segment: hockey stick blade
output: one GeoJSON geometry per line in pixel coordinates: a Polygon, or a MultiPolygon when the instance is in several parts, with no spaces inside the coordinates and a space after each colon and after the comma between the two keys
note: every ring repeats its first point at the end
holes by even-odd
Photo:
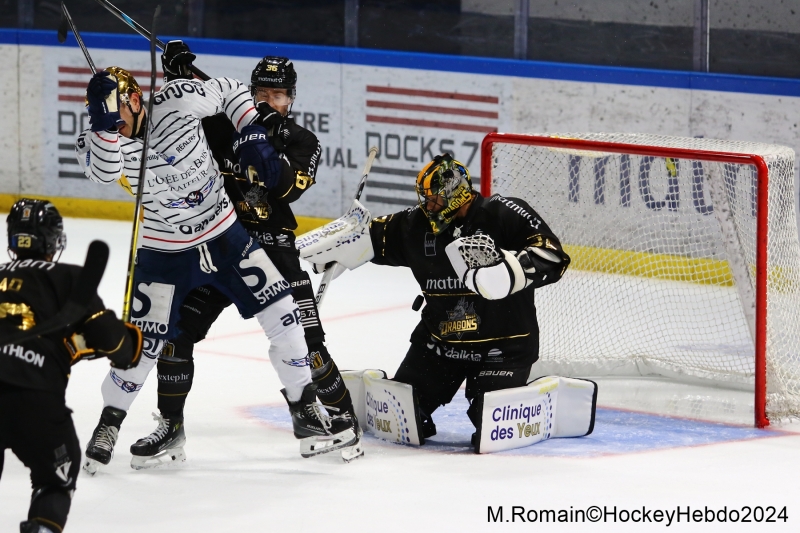
{"type": "MultiPolygon", "coordinates": [[[[109,0],[96,0],[97,2],[112,14],[140,35],[149,40],[151,37],[151,32],[138,23],[114,5],[109,0]]],[[[210,77],[198,68],[193,65],[190,65],[190,70],[198,77],[202,80],[206,81],[210,79],[210,77]]],[[[165,43],[157,38],[155,41],[157,47],[163,51],[165,47],[165,43]]]]}
{"type": "Polygon", "coordinates": [[[0,338],[0,344],[20,343],[31,339],[37,336],[46,335],[61,329],[65,329],[74,324],[85,316],[94,297],[105,270],[108,261],[109,251],[108,245],[104,242],[95,240],[89,246],[84,264],[76,283],[66,303],[58,313],[43,323],[29,330],[17,332],[11,335],[0,338]]]}
{"type": "Polygon", "coordinates": [[[67,27],[72,30],[75,38],[83,53],[93,75],[96,74],[97,70],[88,50],[83,41],[74,23],[64,2],[61,2],[62,18],[58,30],[58,38],[61,43],[66,42],[67,32],[67,27]]]}
{"type": "Polygon", "coordinates": [[[58,42],[63,44],[66,41],[69,28],[69,23],[66,17],[63,12],[66,7],[62,1],[62,13],[60,21],[58,26],[57,33],[58,42]]]}
{"type": "MultiPolygon", "coordinates": [[[[334,263],[324,271],[315,299],[317,307],[320,307],[325,297],[328,288],[334,277],[338,265],[334,263]]],[[[363,170],[362,175],[355,197],[355,201],[359,201],[366,184],[368,176],[374,161],[378,153],[378,147],[372,146],[369,150],[368,156],[363,170]]]]}

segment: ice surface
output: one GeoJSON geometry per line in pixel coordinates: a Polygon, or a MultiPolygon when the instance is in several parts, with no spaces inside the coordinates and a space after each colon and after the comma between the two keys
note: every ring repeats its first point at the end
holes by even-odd
{"type": "MultiPolygon", "coordinates": [[[[186,408],[187,462],[176,467],[136,472],[130,468],[129,445],[155,428],[149,413],[156,410],[156,381],[152,374],[124,423],[112,464],[93,478],[81,473],[66,532],[116,532],[365,531],[494,531],[525,527],[487,523],[488,507],[505,506],[504,520],[511,518],[511,508],[568,510],[596,506],[622,509],[731,508],[746,506],[788,506],[788,521],[762,525],[702,524],[673,524],[670,529],[708,531],[751,530],[796,531],[800,487],[796,466],[800,460],[800,426],[793,424],[770,431],[606,408],[599,408],[595,433],[586,439],[552,440],[521,450],[476,457],[467,445],[472,429],[464,414],[466,403],[462,396],[434,414],[440,433],[422,448],[403,447],[365,438],[366,457],[345,465],[333,454],[303,460],[289,429],[288,412],[279,391],[281,385],[266,358],[268,344],[255,321],[244,321],[228,308],[196,351],[196,380],[186,408]]],[[[419,317],[410,307],[419,290],[408,270],[367,265],[334,281],[322,311],[330,351],[341,369],[381,368],[392,376],[406,351],[410,333],[419,317]]],[[[121,310],[130,231],[127,223],[66,219],[69,247],[62,261],[82,262],[90,239],[101,238],[110,243],[112,255],[100,292],[108,306],[121,310]]],[[[67,395],[81,443],[85,445],[101,411],[100,383],[108,368],[104,361],[87,361],[74,367],[67,395]]],[[[15,532],[26,515],[30,493],[27,469],[8,450],[0,488],[0,532],[15,532]]],[[[529,524],[550,531],[663,531],[667,523],[625,524],[601,523],[529,524]]],[[[639,387],[631,398],[640,400],[636,411],[647,410],[647,389],[639,387]]],[[[707,388],[696,402],[713,401],[725,392],[707,388]]],[[[663,382],[652,386],[663,396],[663,382]]],[[[621,388],[617,380],[608,387],[621,388]]]]}

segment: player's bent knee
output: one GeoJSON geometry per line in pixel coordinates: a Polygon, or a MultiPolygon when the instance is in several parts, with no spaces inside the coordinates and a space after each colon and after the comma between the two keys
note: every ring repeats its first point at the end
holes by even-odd
{"type": "Polygon", "coordinates": [[[304,334],[301,322],[301,314],[300,310],[292,298],[288,295],[276,301],[255,315],[255,316],[266,335],[271,341],[275,338],[286,335],[292,337],[298,334],[304,338],[304,334]]]}

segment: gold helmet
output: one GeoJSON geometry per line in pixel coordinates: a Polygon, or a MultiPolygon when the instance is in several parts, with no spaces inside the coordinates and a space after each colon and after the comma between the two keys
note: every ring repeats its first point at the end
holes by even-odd
{"type": "Polygon", "coordinates": [[[139,85],[133,75],[128,71],[122,68],[114,66],[103,69],[116,78],[120,100],[125,103],[129,103],[129,95],[135,93],[139,95],[140,99],[143,98],[143,93],[139,85]]]}
{"type": "Polygon", "coordinates": [[[471,200],[474,192],[468,170],[464,165],[446,153],[436,156],[430,163],[426,165],[418,175],[415,188],[418,196],[419,205],[429,220],[434,234],[438,235],[452,222],[460,208],[471,200]],[[431,200],[440,208],[434,211],[427,208],[431,200]]]}

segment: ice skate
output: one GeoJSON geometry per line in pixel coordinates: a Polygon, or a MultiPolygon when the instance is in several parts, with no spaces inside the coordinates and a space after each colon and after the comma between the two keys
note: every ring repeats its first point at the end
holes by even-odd
{"type": "Polygon", "coordinates": [[[114,446],[117,440],[120,426],[127,413],[122,410],[107,406],[102,411],[100,420],[94,431],[85,451],[85,458],[83,469],[91,475],[95,474],[101,466],[108,465],[113,455],[114,446]]]}
{"type": "Polygon", "coordinates": [[[313,385],[309,384],[305,388],[300,399],[296,402],[290,402],[286,396],[285,388],[281,390],[288,403],[292,418],[294,434],[296,438],[300,439],[300,452],[302,457],[306,458],[340,449],[355,444],[359,438],[350,413],[345,413],[341,415],[330,416],[323,405],[317,403],[313,385]]]}
{"type": "Polygon", "coordinates": [[[364,456],[364,452],[361,438],[363,435],[363,431],[360,426],[357,418],[352,407],[347,414],[349,415],[353,422],[356,438],[355,442],[346,447],[341,448],[341,456],[344,462],[348,463],[355,459],[364,456]]]}
{"type": "Polygon", "coordinates": [[[162,465],[185,461],[186,457],[183,446],[186,442],[183,421],[183,417],[174,416],[169,418],[153,413],[154,420],[158,422],[157,428],[149,435],[135,442],[130,449],[133,456],[131,460],[131,467],[138,470],[157,467],[162,465]]]}

